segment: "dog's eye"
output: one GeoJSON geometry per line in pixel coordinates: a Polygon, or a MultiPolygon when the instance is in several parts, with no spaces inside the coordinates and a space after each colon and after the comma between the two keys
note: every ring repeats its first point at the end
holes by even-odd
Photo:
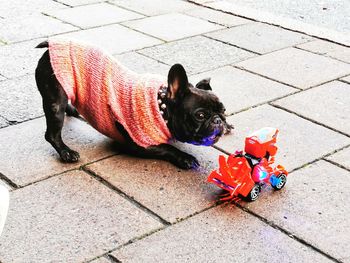
{"type": "Polygon", "coordinates": [[[205,118],[205,113],[201,111],[200,111],[195,114],[195,115],[198,120],[204,120],[205,118]]]}

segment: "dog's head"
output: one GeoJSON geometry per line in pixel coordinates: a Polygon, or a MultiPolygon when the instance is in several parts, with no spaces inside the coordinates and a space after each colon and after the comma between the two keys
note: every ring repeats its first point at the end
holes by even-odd
{"type": "Polygon", "coordinates": [[[168,126],[172,134],[176,140],[193,144],[210,146],[217,142],[224,133],[229,132],[232,127],[226,123],[225,112],[225,108],[216,95],[211,90],[210,83],[210,79],[205,79],[197,83],[195,87],[189,83],[187,75],[183,67],[179,64],[175,64],[171,68],[168,75],[168,93],[169,115],[168,126]]]}

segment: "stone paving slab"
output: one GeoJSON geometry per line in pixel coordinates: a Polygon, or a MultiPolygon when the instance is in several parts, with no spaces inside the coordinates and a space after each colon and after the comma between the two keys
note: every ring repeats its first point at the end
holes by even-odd
{"type": "Polygon", "coordinates": [[[36,86],[35,79],[34,75],[27,75],[22,77],[1,82],[0,83],[0,110],[2,117],[6,118],[9,122],[21,122],[26,120],[35,118],[43,115],[42,99],[40,94],[36,86]]]}
{"type": "Polygon", "coordinates": [[[311,38],[306,35],[283,29],[278,27],[260,23],[251,23],[239,26],[227,29],[212,33],[206,34],[211,37],[246,49],[260,54],[263,54],[309,41],[311,38]]]}
{"type": "Polygon", "coordinates": [[[336,60],[293,48],[288,48],[283,50],[282,50],[247,60],[237,64],[240,67],[280,81],[303,89],[320,84],[341,77],[350,73],[350,65],[336,60]]]}
{"type": "Polygon", "coordinates": [[[316,40],[310,42],[299,45],[298,46],[299,48],[316,53],[321,55],[325,55],[345,62],[350,63],[350,48],[335,44],[327,41],[320,40],[316,40]]]}
{"type": "Polygon", "coordinates": [[[227,205],[208,210],[185,221],[177,224],[118,250],[113,253],[116,258],[122,262],[139,262],[141,258],[143,262],[269,262],[273,263],[286,262],[332,262],[328,259],[277,230],[263,223],[256,218],[231,205],[227,205]]]}
{"type": "Polygon", "coordinates": [[[138,52],[158,60],[169,65],[172,65],[176,63],[182,63],[188,73],[193,74],[213,69],[240,61],[254,56],[254,54],[232,46],[226,45],[220,42],[201,36],[197,36],[191,38],[177,41],[141,50],[138,52]]]}
{"type": "Polygon", "coordinates": [[[231,153],[244,149],[244,138],[254,131],[264,127],[277,127],[280,131],[277,144],[279,151],[276,156],[276,164],[280,163],[289,171],[299,167],[333,151],[350,144],[350,138],[344,136],[328,129],[282,110],[267,105],[263,105],[241,113],[232,116],[228,118],[228,122],[235,126],[233,133],[222,138],[216,145],[231,153]]]}
{"type": "Polygon", "coordinates": [[[177,12],[181,12],[195,7],[196,6],[185,1],[177,0],[154,0],[150,1],[128,0],[114,0],[110,2],[112,2],[119,6],[126,8],[126,9],[135,11],[148,16],[152,16],[169,13],[177,12]]]}
{"type": "Polygon", "coordinates": [[[196,7],[195,9],[184,11],[185,14],[199,18],[206,20],[210,22],[222,25],[228,27],[250,23],[253,21],[239,17],[227,14],[210,9],[201,7],[196,7]]]}
{"type": "Polygon", "coordinates": [[[63,4],[71,6],[77,6],[90,4],[102,2],[105,2],[105,0],[57,0],[57,2],[63,3],[63,4]]]}
{"type": "Polygon", "coordinates": [[[208,32],[217,30],[223,28],[222,26],[218,25],[193,17],[182,14],[176,13],[172,13],[137,20],[121,23],[131,28],[166,41],[171,41],[197,35],[208,32]]]}
{"type": "Polygon", "coordinates": [[[8,126],[8,123],[4,118],[0,117],[0,128],[2,128],[8,126]]]}
{"type": "Polygon", "coordinates": [[[0,73],[4,76],[8,78],[12,78],[25,75],[25,74],[34,73],[36,67],[39,59],[43,53],[44,53],[45,49],[37,49],[34,47],[46,39],[36,39],[31,41],[27,41],[19,43],[0,46],[0,62],[1,60],[0,69],[0,73]]]}
{"type": "Polygon", "coordinates": [[[57,9],[64,8],[65,6],[55,1],[41,0],[25,0],[27,1],[19,0],[12,0],[10,1],[1,1],[0,10],[0,17],[6,18],[9,17],[14,17],[18,18],[27,15],[34,14],[38,14],[44,11],[53,10],[57,9]]]}
{"type": "Polygon", "coordinates": [[[192,76],[190,79],[194,85],[203,78],[211,77],[211,81],[210,83],[214,93],[220,98],[226,109],[226,114],[230,114],[253,106],[297,91],[298,90],[290,87],[242,70],[234,68],[230,66],[227,66],[222,68],[192,76]]]}
{"type": "Polygon", "coordinates": [[[66,34],[62,35],[62,37],[71,38],[77,39],[83,41],[93,44],[113,54],[121,53],[155,45],[163,43],[162,41],[135,31],[129,29],[125,27],[120,25],[114,24],[115,25],[110,25],[66,34]]]}
{"type": "Polygon", "coordinates": [[[348,147],[326,158],[328,160],[332,161],[341,165],[347,168],[348,169],[350,169],[350,157],[349,159],[350,153],[350,147],[348,147]]]}
{"type": "Polygon", "coordinates": [[[103,257],[96,259],[92,261],[89,262],[93,263],[110,263],[112,262],[107,259],[103,257]]]}
{"type": "Polygon", "coordinates": [[[342,80],[347,82],[350,83],[350,76],[346,76],[348,77],[342,78],[342,80]]]}
{"type": "Polygon", "coordinates": [[[277,101],[273,103],[296,113],[343,132],[350,135],[350,107],[347,107],[350,100],[350,85],[339,81],[333,81],[306,91],[299,93],[277,101]]]}
{"type": "Polygon", "coordinates": [[[86,28],[93,27],[125,21],[145,17],[141,15],[124,9],[123,9],[111,4],[105,3],[99,3],[95,4],[80,6],[73,8],[69,8],[57,10],[48,13],[49,15],[57,18],[61,20],[82,28],[86,28]]]}
{"type": "Polygon", "coordinates": [[[335,166],[325,161],[319,161],[290,174],[286,188],[281,191],[269,194],[265,193],[260,197],[265,199],[255,202],[247,204],[251,210],[278,225],[311,244],[341,261],[346,262],[350,261],[350,253],[348,247],[349,240],[348,230],[350,227],[350,222],[348,218],[350,211],[350,207],[347,202],[350,198],[350,194],[347,190],[350,186],[350,172],[335,166]]]}
{"type": "Polygon", "coordinates": [[[0,81],[6,80],[6,78],[0,75],[0,81]]]}
{"type": "Polygon", "coordinates": [[[166,77],[170,68],[170,66],[153,59],[147,57],[136,52],[129,52],[119,55],[114,56],[120,61],[120,62],[134,71],[140,73],[149,73],[158,74],[162,75],[166,77]]]}
{"type": "Polygon", "coordinates": [[[35,14],[28,16],[20,17],[16,16],[0,20],[0,39],[8,43],[10,43],[33,39],[36,38],[50,36],[50,35],[62,33],[77,30],[78,28],[50,17],[46,16],[42,14],[35,14]]]}
{"type": "Polygon", "coordinates": [[[93,258],[129,241],[129,240],[155,230],[163,226],[162,224],[116,193],[83,172],[74,171],[12,192],[8,219],[1,237],[0,248],[0,261],[5,262],[79,262],[93,258]]]}
{"type": "Polygon", "coordinates": [[[79,162],[71,164],[61,162],[58,155],[51,145],[44,139],[44,135],[46,128],[45,118],[40,118],[27,122],[6,128],[0,129],[0,155],[7,158],[0,158],[0,172],[19,185],[25,185],[58,173],[71,169],[76,168],[86,163],[112,155],[114,151],[111,144],[111,140],[100,134],[84,122],[73,118],[67,118],[63,129],[62,136],[67,145],[80,153],[81,158],[79,162]]]}
{"type": "Polygon", "coordinates": [[[186,152],[192,154],[197,157],[201,165],[200,169],[196,171],[189,171],[181,170],[167,162],[155,160],[142,160],[122,155],[120,155],[91,164],[87,168],[105,179],[122,191],[147,207],[168,221],[175,222],[191,215],[213,205],[214,198],[208,198],[208,194],[217,193],[220,191],[205,181],[212,169],[215,169],[220,152],[210,147],[183,145],[178,146],[186,152]]]}

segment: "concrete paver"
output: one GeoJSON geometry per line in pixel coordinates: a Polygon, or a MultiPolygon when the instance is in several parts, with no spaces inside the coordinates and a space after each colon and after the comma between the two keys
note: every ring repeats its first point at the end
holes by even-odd
{"type": "Polygon", "coordinates": [[[331,261],[307,247],[299,243],[277,230],[263,223],[256,218],[240,210],[232,205],[227,205],[208,210],[185,221],[175,225],[116,251],[113,254],[117,259],[123,262],[139,262],[140,258],[144,262],[261,262],[280,263],[282,258],[284,262],[331,262],[331,261]]]}
{"type": "Polygon", "coordinates": [[[137,20],[133,21],[124,22],[123,24],[131,28],[148,34],[166,41],[171,41],[192,36],[200,34],[207,32],[214,31],[223,28],[222,26],[218,25],[193,17],[182,14],[176,13],[172,13],[137,20]]]}
{"type": "Polygon", "coordinates": [[[340,151],[335,153],[336,154],[331,155],[326,158],[327,159],[334,162],[339,164],[347,168],[348,169],[350,169],[350,157],[349,159],[350,153],[350,147],[348,147],[340,151]]]}
{"type": "Polygon", "coordinates": [[[346,190],[350,187],[350,172],[344,170],[324,161],[319,161],[290,174],[286,188],[274,194],[262,196],[266,200],[260,200],[248,204],[249,209],[273,222],[339,260],[346,262],[350,259],[350,254],[348,248],[348,230],[350,227],[350,221],[347,219],[350,212],[350,207],[347,203],[350,197],[350,193],[346,190]]]}
{"type": "Polygon", "coordinates": [[[127,242],[131,239],[145,234],[163,226],[162,224],[113,191],[89,176],[85,172],[75,171],[11,192],[11,202],[7,222],[1,237],[0,248],[0,261],[5,262],[81,262],[88,259],[93,258],[127,242]]]}
{"type": "Polygon", "coordinates": [[[0,81],[6,80],[6,78],[0,75],[0,81]]]}
{"type": "Polygon", "coordinates": [[[160,74],[166,77],[170,68],[170,66],[163,63],[161,63],[156,60],[147,57],[136,52],[130,52],[119,55],[114,56],[123,64],[136,72],[141,73],[147,73],[160,74]]]}
{"type": "Polygon", "coordinates": [[[111,261],[110,261],[104,257],[99,257],[101,258],[96,259],[90,262],[93,263],[111,263],[111,261]]]}
{"type": "Polygon", "coordinates": [[[40,94],[36,86],[35,79],[33,75],[27,75],[22,77],[1,82],[0,83],[0,111],[2,116],[11,122],[21,122],[30,119],[38,117],[43,115],[42,99],[40,94]]]}
{"type": "Polygon", "coordinates": [[[177,63],[182,63],[188,73],[193,74],[213,69],[240,61],[254,56],[254,54],[235,47],[226,45],[217,41],[200,36],[196,36],[191,38],[177,41],[141,50],[138,52],[170,65],[177,63]]]}
{"type": "Polygon", "coordinates": [[[86,28],[99,26],[109,24],[140,18],[145,17],[141,15],[118,7],[107,3],[99,3],[95,4],[80,6],[76,7],[57,10],[48,13],[48,14],[61,20],[82,28],[86,28]]]}
{"type": "Polygon", "coordinates": [[[138,12],[145,15],[150,16],[183,11],[194,8],[194,5],[190,4],[185,1],[173,0],[155,0],[149,1],[129,0],[112,0],[111,2],[117,5],[125,8],[131,10],[138,12]]]}
{"type": "Polygon", "coordinates": [[[350,63],[350,49],[346,47],[342,46],[336,44],[321,40],[316,40],[310,42],[299,45],[298,46],[299,48],[319,54],[328,56],[345,62],[350,63]]]}
{"type": "Polygon", "coordinates": [[[1,1],[0,10],[0,17],[6,18],[9,17],[21,17],[27,15],[35,14],[39,14],[44,11],[53,10],[58,9],[66,7],[57,1],[37,0],[28,0],[24,1],[20,0],[12,0],[10,1],[1,1]]]}
{"type": "Polygon", "coordinates": [[[0,117],[0,128],[2,128],[8,126],[8,123],[4,118],[0,117]]]}
{"type": "Polygon", "coordinates": [[[272,103],[275,104],[321,123],[350,135],[350,107],[346,107],[346,106],[350,100],[350,85],[339,81],[334,81],[294,95],[282,99],[272,103]]]}
{"type": "Polygon", "coordinates": [[[288,48],[283,50],[278,51],[245,61],[237,64],[238,66],[274,79],[303,89],[320,84],[341,77],[350,73],[350,65],[336,60],[293,48],[288,48]]]}
{"type": "Polygon", "coordinates": [[[206,179],[211,170],[216,168],[216,165],[220,152],[210,147],[202,147],[186,145],[178,145],[187,152],[197,157],[201,165],[200,169],[196,171],[184,171],[167,162],[154,160],[145,160],[138,162],[136,158],[120,155],[89,165],[87,168],[105,179],[122,191],[147,207],[168,221],[175,222],[202,210],[214,204],[213,198],[208,198],[208,194],[216,191],[215,187],[206,183],[206,179]]]}
{"type": "Polygon", "coordinates": [[[0,160],[0,172],[19,185],[25,185],[58,173],[71,169],[76,168],[85,163],[93,161],[110,155],[114,153],[111,143],[111,140],[100,134],[84,122],[73,118],[67,118],[63,129],[62,136],[67,145],[80,153],[81,158],[79,162],[71,164],[61,162],[58,155],[51,145],[45,141],[44,136],[46,125],[44,117],[35,120],[6,128],[0,130],[0,156],[4,156],[0,160]]]}
{"type": "Polygon", "coordinates": [[[46,39],[43,38],[19,43],[0,46],[0,58],[1,62],[0,67],[0,73],[4,76],[8,78],[12,78],[25,75],[25,74],[34,73],[36,66],[41,55],[44,53],[45,49],[37,49],[34,47],[46,39]]]}
{"type": "Polygon", "coordinates": [[[303,43],[309,41],[311,38],[303,34],[298,33],[291,31],[286,30],[278,27],[260,23],[251,23],[239,26],[227,29],[212,33],[206,34],[211,37],[246,49],[255,52],[262,54],[268,53],[276,50],[292,46],[296,44],[303,43]]]}
{"type": "Polygon", "coordinates": [[[210,9],[201,7],[197,7],[197,8],[186,11],[184,11],[185,14],[203,19],[208,21],[228,27],[251,23],[252,21],[239,17],[227,14],[210,9]]]}
{"type": "Polygon", "coordinates": [[[154,45],[163,43],[162,41],[129,29],[123,26],[116,24],[75,32],[62,35],[62,37],[68,38],[72,38],[87,42],[95,45],[113,54],[121,53],[154,45]]]}
{"type": "Polygon", "coordinates": [[[347,82],[350,83],[350,76],[349,76],[342,78],[342,80],[347,82]]]}
{"type": "Polygon", "coordinates": [[[203,78],[211,77],[211,81],[210,83],[214,93],[220,98],[226,109],[226,114],[230,114],[253,106],[297,91],[298,90],[290,87],[242,70],[234,68],[230,66],[226,66],[226,67],[192,76],[190,79],[194,85],[203,78]]]}
{"type": "Polygon", "coordinates": [[[10,43],[33,39],[35,38],[44,37],[51,35],[56,34],[77,30],[78,28],[50,17],[46,16],[42,14],[35,14],[28,16],[20,17],[16,16],[0,20],[0,39],[8,43],[10,43]]]}
{"type": "Polygon", "coordinates": [[[277,146],[279,147],[279,151],[276,156],[276,164],[280,163],[289,171],[312,161],[345,146],[349,145],[350,139],[347,137],[294,115],[282,110],[267,105],[263,105],[244,112],[239,113],[228,118],[228,122],[232,124],[236,127],[232,134],[222,138],[216,145],[232,153],[236,150],[244,150],[244,138],[254,131],[264,127],[277,127],[280,131],[277,146]]]}
{"type": "Polygon", "coordinates": [[[98,3],[103,1],[105,0],[57,0],[57,1],[66,5],[73,6],[73,7],[76,6],[85,5],[89,4],[98,3]]]}

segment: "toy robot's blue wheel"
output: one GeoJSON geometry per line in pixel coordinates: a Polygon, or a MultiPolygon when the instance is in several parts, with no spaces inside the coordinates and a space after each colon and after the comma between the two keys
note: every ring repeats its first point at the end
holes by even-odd
{"type": "Polygon", "coordinates": [[[276,190],[281,190],[285,185],[287,181],[287,176],[283,173],[276,177],[276,178],[272,184],[270,185],[276,190]]]}

